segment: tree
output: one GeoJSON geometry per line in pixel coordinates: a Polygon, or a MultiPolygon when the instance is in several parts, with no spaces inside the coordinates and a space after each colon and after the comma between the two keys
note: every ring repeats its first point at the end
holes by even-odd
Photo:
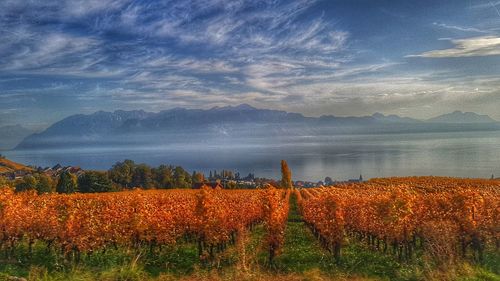
{"type": "Polygon", "coordinates": [[[287,162],[285,160],[281,160],[281,174],[282,172],[281,187],[284,188],[292,188],[293,186],[291,176],[292,178],[292,174],[291,171],[288,166],[287,162]]]}
{"type": "Polygon", "coordinates": [[[127,159],[122,162],[118,162],[112,166],[108,173],[111,180],[117,184],[127,188],[131,186],[133,176],[136,165],[133,160],[129,160],[127,159]]]}
{"type": "Polygon", "coordinates": [[[9,183],[5,177],[1,176],[0,177],[0,188],[4,187],[9,186],[9,183]]]}
{"type": "Polygon", "coordinates": [[[226,189],[236,189],[238,186],[236,182],[237,181],[228,181],[225,186],[226,189]]]}
{"type": "Polygon", "coordinates": [[[58,182],[56,187],[56,191],[59,193],[72,193],[77,192],[78,188],[77,179],[77,177],[73,174],[67,171],[60,174],[58,182]]]}
{"type": "Polygon", "coordinates": [[[78,180],[79,191],[83,193],[106,192],[112,191],[113,187],[112,183],[108,176],[108,174],[104,172],[94,171],[88,171],[81,175],[78,180]]]}
{"type": "Polygon", "coordinates": [[[234,178],[233,173],[232,171],[227,170],[223,170],[222,173],[222,178],[225,179],[232,179],[234,178]]]}
{"type": "Polygon", "coordinates": [[[177,166],[174,170],[173,176],[174,180],[174,187],[177,188],[190,188],[191,186],[191,175],[187,172],[181,167],[177,166]]]}
{"type": "Polygon", "coordinates": [[[161,165],[157,168],[152,169],[152,174],[154,182],[155,180],[155,185],[159,188],[172,188],[173,186],[173,169],[171,166],[161,165]]]}
{"type": "Polygon", "coordinates": [[[195,183],[201,183],[205,182],[204,174],[199,172],[193,171],[192,178],[192,182],[195,183]]]}
{"type": "Polygon", "coordinates": [[[53,180],[50,176],[43,174],[39,174],[41,175],[37,175],[38,182],[36,186],[36,191],[37,189],[38,194],[49,193],[51,193],[55,191],[55,185],[53,180]]]}
{"type": "Polygon", "coordinates": [[[132,178],[132,182],[133,186],[144,188],[151,188],[152,186],[152,174],[151,167],[145,164],[140,164],[135,167],[132,178]]]}
{"type": "Polygon", "coordinates": [[[324,184],[325,182],[325,185],[329,186],[333,184],[333,181],[331,177],[325,177],[324,184]]]}
{"type": "Polygon", "coordinates": [[[38,181],[34,176],[30,175],[25,175],[21,180],[16,183],[15,188],[16,192],[19,192],[31,190],[36,190],[36,189],[38,182],[38,181]]]}

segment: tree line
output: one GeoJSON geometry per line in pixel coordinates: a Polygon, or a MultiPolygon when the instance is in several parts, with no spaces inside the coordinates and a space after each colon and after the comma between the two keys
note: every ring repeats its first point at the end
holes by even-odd
{"type": "Polygon", "coordinates": [[[15,187],[16,192],[28,191],[32,190],[40,194],[47,193],[73,193],[77,192],[84,193],[106,192],[126,190],[135,188],[150,189],[191,188],[194,183],[203,183],[209,181],[224,181],[224,187],[229,189],[242,188],[252,188],[265,186],[269,184],[278,188],[293,188],[291,171],[286,161],[282,160],[281,165],[282,178],[280,182],[263,178],[256,178],[252,173],[246,177],[254,182],[254,185],[238,184],[234,179],[241,179],[240,174],[225,170],[219,173],[210,171],[209,179],[206,179],[203,173],[193,171],[191,174],[181,166],[163,165],[156,167],[152,167],[146,164],[140,163],[136,163],[132,160],[123,160],[125,161],[115,163],[108,171],[85,171],[77,175],[67,170],[56,175],[52,175],[41,172],[28,174],[19,179],[9,181],[0,176],[0,187],[7,185],[15,187]]]}
{"type": "Polygon", "coordinates": [[[35,173],[26,175],[20,179],[10,182],[5,179],[0,177],[0,186],[5,185],[10,185],[14,187],[17,192],[33,190],[40,194],[45,193],[71,193],[78,192],[85,193],[117,191],[135,188],[147,189],[156,188],[164,189],[173,188],[191,188],[192,184],[205,181],[204,174],[197,172],[190,173],[180,166],[162,165],[156,167],[152,167],[146,164],[138,164],[131,160],[125,160],[115,164],[107,171],[85,171],[79,175],[74,174],[68,171],[63,171],[59,175],[53,176],[43,173],[35,173]]]}

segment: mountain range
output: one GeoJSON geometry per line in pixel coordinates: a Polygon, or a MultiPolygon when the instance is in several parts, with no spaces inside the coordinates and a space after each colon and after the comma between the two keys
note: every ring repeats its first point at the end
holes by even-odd
{"type": "Polygon", "coordinates": [[[99,111],[88,115],[81,114],[70,116],[54,124],[42,132],[30,135],[17,145],[15,149],[32,149],[91,146],[98,145],[139,145],[181,143],[188,141],[219,141],[234,138],[244,139],[258,137],[301,136],[311,136],[345,134],[399,133],[486,130],[500,130],[500,123],[487,116],[474,113],[457,111],[427,120],[420,120],[394,115],[385,115],[378,113],[369,116],[355,117],[341,117],[330,115],[315,117],[306,117],[301,114],[282,111],[256,108],[246,104],[235,106],[215,107],[208,110],[176,108],[155,113],[140,110],[130,111],[119,110],[114,112],[99,111]]]}
{"type": "Polygon", "coordinates": [[[472,112],[468,112],[454,111],[454,112],[442,115],[432,118],[428,120],[429,122],[440,123],[493,123],[497,121],[486,115],[480,115],[472,112]]]}
{"type": "Polygon", "coordinates": [[[34,133],[30,130],[20,125],[12,125],[10,126],[4,126],[0,127],[0,150],[5,149],[9,149],[13,148],[18,144],[26,137],[34,133]]]}

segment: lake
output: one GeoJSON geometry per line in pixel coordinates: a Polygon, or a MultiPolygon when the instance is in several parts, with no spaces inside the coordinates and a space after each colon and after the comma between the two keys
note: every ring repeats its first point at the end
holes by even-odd
{"type": "Polygon", "coordinates": [[[500,177],[500,132],[495,132],[469,132],[365,135],[307,136],[275,138],[260,138],[230,139],[222,138],[216,142],[200,142],[188,140],[184,143],[158,146],[129,146],[33,151],[7,151],[1,152],[12,160],[26,164],[41,166],[52,166],[56,164],[80,166],[85,169],[109,169],[115,162],[128,159],[153,165],[166,164],[180,165],[189,170],[203,171],[228,169],[239,171],[243,176],[251,172],[259,177],[280,178],[280,159],[288,160],[295,180],[304,180],[317,181],[329,176],[337,180],[345,180],[351,178],[358,178],[361,173],[364,178],[419,175],[490,178],[492,174],[500,177]]]}

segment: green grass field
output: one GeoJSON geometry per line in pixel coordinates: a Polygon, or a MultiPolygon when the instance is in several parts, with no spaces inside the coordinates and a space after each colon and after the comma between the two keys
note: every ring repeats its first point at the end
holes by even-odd
{"type": "Polygon", "coordinates": [[[290,211],[285,234],[285,243],[281,252],[272,265],[268,265],[267,253],[262,244],[264,229],[260,225],[240,235],[236,244],[217,256],[215,260],[208,264],[200,263],[195,243],[180,241],[177,245],[163,248],[152,253],[147,246],[139,250],[113,249],[82,256],[78,263],[65,260],[55,253],[47,251],[44,245],[36,244],[32,257],[28,259],[28,250],[26,245],[19,246],[11,257],[6,257],[5,250],[0,257],[0,280],[49,280],[269,280],[487,280],[500,280],[499,272],[500,258],[499,253],[490,253],[482,264],[462,263],[440,268],[420,257],[410,263],[399,263],[391,256],[372,251],[355,241],[348,241],[342,251],[342,259],[337,263],[328,252],[322,249],[319,243],[304,223],[298,213],[295,198],[292,197],[290,211]]]}

